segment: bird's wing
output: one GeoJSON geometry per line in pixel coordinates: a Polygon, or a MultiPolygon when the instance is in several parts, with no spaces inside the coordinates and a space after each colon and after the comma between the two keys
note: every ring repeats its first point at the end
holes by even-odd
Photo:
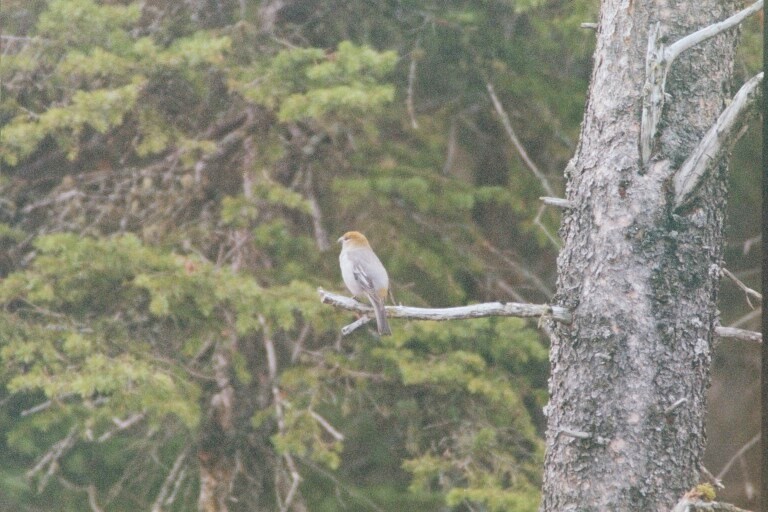
{"type": "Polygon", "coordinates": [[[360,263],[356,263],[353,267],[353,274],[356,281],[363,289],[366,295],[371,295],[376,296],[375,288],[372,280],[363,267],[360,263]]]}

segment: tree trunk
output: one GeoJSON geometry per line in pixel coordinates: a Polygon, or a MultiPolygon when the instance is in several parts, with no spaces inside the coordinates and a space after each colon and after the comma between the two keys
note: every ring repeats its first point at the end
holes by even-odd
{"type": "Polygon", "coordinates": [[[579,146],[567,169],[567,197],[574,207],[564,212],[561,234],[565,243],[558,260],[558,291],[555,303],[573,310],[572,325],[555,324],[551,352],[551,380],[542,511],[667,511],[696,483],[705,443],[704,421],[713,328],[717,320],[716,302],[722,254],[726,180],[724,164],[706,177],[692,206],[675,212],[672,181],[675,172],[722,110],[729,95],[737,30],[730,30],[684,52],[672,65],[666,83],[666,103],[652,139],[650,160],[644,164],[639,150],[649,28],[657,22],[667,45],[696,30],[726,18],[738,10],[733,1],[711,0],[694,1],[602,0],[592,78],[579,146]]]}
{"type": "Polygon", "coordinates": [[[198,499],[198,512],[227,512],[236,474],[236,466],[234,442],[235,393],[229,377],[231,363],[227,354],[219,349],[214,355],[214,366],[217,392],[211,396],[209,412],[202,426],[198,454],[200,473],[200,487],[198,499]]]}

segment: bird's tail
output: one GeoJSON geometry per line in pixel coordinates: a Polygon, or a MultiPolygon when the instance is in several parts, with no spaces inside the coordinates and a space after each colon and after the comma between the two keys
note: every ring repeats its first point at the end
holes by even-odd
{"type": "Polygon", "coordinates": [[[391,331],[388,322],[383,300],[376,297],[369,296],[373,307],[376,319],[378,334],[384,336],[391,335],[391,331]]]}

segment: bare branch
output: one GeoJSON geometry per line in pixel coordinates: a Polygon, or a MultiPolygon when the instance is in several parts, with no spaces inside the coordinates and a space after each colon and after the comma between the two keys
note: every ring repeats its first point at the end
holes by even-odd
{"type": "Polygon", "coordinates": [[[597,30],[598,28],[598,23],[592,22],[584,22],[580,24],[580,28],[587,29],[597,30]]]}
{"type": "Polygon", "coordinates": [[[411,52],[411,56],[409,68],[406,102],[407,111],[411,121],[411,125],[414,130],[419,128],[415,113],[414,102],[414,87],[416,79],[416,75],[418,55],[420,52],[420,41],[418,37],[414,48],[411,52]]]}
{"type": "Polygon", "coordinates": [[[762,309],[756,309],[749,312],[728,326],[734,328],[739,327],[755,320],[756,318],[760,317],[762,313],[762,309]]]}
{"type": "MultiPolygon", "coordinates": [[[[549,317],[556,321],[568,324],[573,320],[569,309],[545,304],[534,304],[507,302],[508,303],[494,302],[446,308],[423,308],[404,306],[385,306],[389,318],[398,318],[410,320],[427,320],[438,321],[457,320],[497,316],[526,318],[539,317],[549,317]]],[[[364,315],[352,323],[342,328],[342,335],[345,336],[374,319],[371,306],[362,303],[352,298],[326,291],[321,288],[317,289],[321,302],[342,309],[359,313],[364,315]]],[[[731,338],[762,343],[762,333],[731,327],[716,326],[714,332],[716,336],[723,338],[731,338]]]]}
{"type": "Polygon", "coordinates": [[[571,437],[579,439],[590,439],[592,436],[592,434],[567,428],[559,428],[558,433],[571,437]]]}
{"type": "Polygon", "coordinates": [[[75,443],[78,430],[77,426],[73,426],[70,430],[66,437],[55,443],[51,448],[38,462],[35,466],[25,474],[29,479],[39,472],[48,464],[48,470],[41,480],[38,486],[38,492],[42,492],[45,488],[50,477],[54,475],[58,469],[58,461],[75,443]]]}
{"type": "Polygon", "coordinates": [[[171,490],[176,488],[178,484],[178,481],[183,474],[184,463],[189,453],[189,447],[187,447],[178,455],[161,488],[152,506],[151,511],[154,512],[162,512],[164,505],[168,504],[166,498],[171,490]]]}
{"type": "Polygon", "coordinates": [[[448,136],[448,141],[445,161],[442,168],[442,174],[448,174],[451,169],[452,169],[455,158],[457,142],[457,123],[455,119],[452,119],[448,136]]]}
{"type": "Polygon", "coordinates": [[[301,479],[292,456],[289,452],[285,452],[284,457],[290,473],[292,481],[283,503],[280,509],[281,512],[287,512],[290,508],[296,495],[301,479]]]}
{"type": "Polygon", "coordinates": [[[747,341],[762,343],[762,333],[731,327],[717,326],[715,329],[715,335],[722,338],[732,338],[747,341]]]}
{"type": "MultiPolygon", "coordinates": [[[[533,272],[520,263],[512,259],[497,248],[487,240],[482,240],[482,245],[495,255],[503,260],[505,264],[512,268],[523,277],[533,284],[539,291],[549,298],[552,297],[553,293],[551,289],[533,272]]],[[[518,298],[519,301],[524,299],[518,298]]]]}
{"type": "Polygon", "coordinates": [[[342,326],[341,332],[342,336],[346,336],[358,328],[366,324],[376,317],[372,315],[364,314],[354,322],[343,327],[342,326]]]}
{"type": "Polygon", "coordinates": [[[643,105],[641,117],[640,149],[642,162],[646,164],[650,159],[652,147],[663,108],[665,99],[665,84],[668,72],[674,60],[684,51],[716,35],[737,25],[761,8],[764,0],[758,0],[754,4],[725,20],[699,30],[680,39],[665,49],[663,45],[659,23],[654,24],[649,28],[646,61],[646,79],[643,91],[643,105]]]}
{"type": "Polygon", "coordinates": [[[365,494],[357,491],[353,488],[349,487],[342,482],[332,473],[320,465],[316,464],[310,459],[305,459],[299,458],[298,461],[305,465],[320,475],[331,481],[336,487],[336,494],[339,495],[342,491],[354,499],[369,507],[377,512],[383,512],[385,511],[381,508],[365,494]]]}
{"type": "MultiPolygon", "coordinates": [[[[286,429],[284,415],[284,401],[281,395],[278,384],[278,372],[276,352],[272,338],[265,319],[260,314],[259,319],[264,332],[263,340],[267,357],[267,363],[271,388],[275,409],[275,413],[278,425],[278,430],[282,435],[286,429]]],[[[281,512],[287,512],[296,496],[301,478],[296,467],[293,457],[288,450],[282,455],[291,476],[291,485],[282,503],[278,492],[277,495],[278,503],[281,512]]]]}
{"type": "Polygon", "coordinates": [[[571,201],[561,198],[543,196],[539,198],[544,204],[560,208],[567,209],[573,208],[575,205],[571,201]]]}
{"type": "Polygon", "coordinates": [[[604,445],[608,443],[608,440],[600,436],[595,436],[594,434],[563,427],[558,429],[558,434],[564,435],[570,437],[583,440],[591,440],[595,443],[600,445],[604,445]]]}
{"type": "Polygon", "coordinates": [[[533,223],[539,227],[545,234],[555,248],[560,249],[562,244],[560,242],[549,230],[544,224],[541,220],[542,215],[546,209],[546,205],[542,204],[539,209],[533,221],[533,223]]]}
{"type": "Polygon", "coordinates": [[[62,486],[70,490],[85,492],[88,497],[88,502],[92,512],[104,512],[97,500],[98,496],[98,492],[94,484],[84,485],[78,485],[59,475],[58,480],[62,485],[62,486]]]}
{"type": "Polygon", "coordinates": [[[88,497],[88,502],[90,507],[93,512],[103,512],[103,509],[99,505],[97,499],[98,498],[97,494],[97,490],[94,484],[88,485],[86,490],[88,497]]]}
{"type": "Polygon", "coordinates": [[[42,38],[29,36],[4,35],[0,35],[0,41],[6,40],[7,41],[41,41],[50,42],[50,40],[42,38]]]}
{"type": "Polygon", "coordinates": [[[721,480],[728,472],[735,461],[760,441],[760,433],[759,433],[756,435],[746,443],[735,453],[723,467],[716,477],[716,479],[721,480]]]}
{"type": "Polygon", "coordinates": [[[687,398],[683,397],[673,403],[664,410],[664,415],[669,415],[673,412],[678,408],[688,402],[687,398]]]}
{"type": "MultiPolygon", "coordinates": [[[[427,320],[440,321],[499,316],[527,318],[536,317],[550,317],[558,322],[570,323],[572,319],[571,313],[565,308],[557,306],[529,304],[508,302],[508,303],[494,302],[447,308],[422,308],[402,306],[386,306],[387,315],[391,318],[400,318],[412,320],[427,320]]],[[[338,308],[365,314],[372,313],[372,308],[351,298],[325,291],[321,288],[317,288],[322,302],[338,308]]],[[[356,321],[357,327],[364,324],[372,318],[366,315],[365,321],[362,318],[356,321]]]]}
{"type": "Polygon", "coordinates": [[[324,418],[313,410],[309,410],[310,414],[326,431],[338,441],[344,441],[344,435],[337,430],[324,418]]]}
{"type": "Polygon", "coordinates": [[[725,487],[722,482],[722,481],[717,478],[702,464],[700,467],[700,471],[703,476],[712,483],[713,486],[718,489],[724,489],[725,487]]]}
{"type": "Polygon", "coordinates": [[[754,308],[749,300],[749,295],[757,299],[762,301],[763,296],[758,292],[748,287],[732,273],[727,269],[724,266],[721,270],[723,275],[724,275],[730,279],[740,288],[744,291],[747,296],[747,301],[750,307],[754,308]]]}
{"type": "Polygon", "coordinates": [[[745,241],[743,247],[743,254],[746,255],[749,253],[753,245],[762,241],[762,235],[758,235],[750,238],[745,241]]]}
{"type": "Polygon", "coordinates": [[[550,196],[556,196],[554,191],[546,177],[538,168],[528,155],[525,149],[515,133],[510,120],[495,92],[493,86],[490,82],[486,82],[486,87],[495,109],[500,118],[510,140],[524,162],[534,175],[540,182],[546,193],[550,196]]]}
{"type": "Polygon", "coordinates": [[[679,56],[682,52],[715,36],[722,32],[734,27],[762,8],[763,4],[763,0],[759,0],[750,6],[723,21],[708,26],[684,37],[669,46],[664,52],[664,58],[668,62],[667,67],[671,64],[674,59],[679,56]]]}
{"type": "Polygon", "coordinates": [[[750,512],[730,504],[725,503],[696,500],[692,500],[684,497],[672,510],[672,512],[750,512]]]}
{"type": "Polygon", "coordinates": [[[311,323],[306,323],[302,328],[296,340],[293,345],[291,356],[291,362],[294,363],[297,361],[304,348],[304,344],[308,337],[311,331],[311,323]]]}
{"type": "Polygon", "coordinates": [[[146,413],[142,412],[130,416],[124,420],[122,420],[116,417],[112,419],[117,428],[112,430],[107,431],[96,440],[101,443],[106,441],[112,437],[116,433],[129,428],[134,425],[142,421],[146,417],[146,413]]]}
{"type": "Polygon", "coordinates": [[[761,82],[765,73],[761,72],[743,85],[733,99],[730,105],[722,112],[714,125],[709,129],[696,148],[686,160],[674,177],[675,193],[675,207],[679,209],[689,201],[707,173],[711,169],[731,150],[737,139],[738,127],[744,124],[755,109],[751,108],[759,101],[762,94],[761,82]]]}
{"type": "Polygon", "coordinates": [[[323,226],[323,222],[322,211],[317,200],[314,192],[313,177],[313,170],[309,168],[306,174],[305,189],[306,198],[309,203],[311,216],[313,224],[315,239],[318,249],[322,252],[327,251],[330,247],[329,239],[326,231],[323,226]]]}
{"type": "MultiPolygon", "coordinates": [[[[40,412],[47,409],[54,404],[54,400],[47,400],[26,410],[21,411],[20,416],[23,417],[40,412]]],[[[70,397],[76,395],[73,393],[67,393],[57,398],[57,401],[63,400],[70,397]]]]}

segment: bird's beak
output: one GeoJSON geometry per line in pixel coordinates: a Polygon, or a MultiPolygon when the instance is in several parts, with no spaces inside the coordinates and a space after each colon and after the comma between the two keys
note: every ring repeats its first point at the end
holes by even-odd
{"type": "Polygon", "coordinates": [[[337,240],[337,243],[342,243],[344,239],[343,235],[341,238],[340,236],[337,240]]]}

